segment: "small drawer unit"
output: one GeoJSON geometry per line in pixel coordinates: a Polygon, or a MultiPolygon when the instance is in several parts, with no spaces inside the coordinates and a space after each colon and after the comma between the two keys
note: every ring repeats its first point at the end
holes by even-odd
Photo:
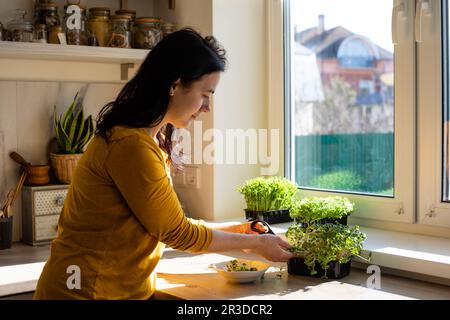
{"type": "Polygon", "coordinates": [[[27,186],[23,188],[22,195],[22,241],[32,245],[42,245],[50,243],[56,236],[59,217],[70,185],[50,185],[35,187],[27,186]]]}

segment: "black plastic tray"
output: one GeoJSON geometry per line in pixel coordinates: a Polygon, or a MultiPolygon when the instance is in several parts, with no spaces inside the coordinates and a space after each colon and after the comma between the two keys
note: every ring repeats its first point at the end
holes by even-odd
{"type": "MultiPolygon", "coordinates": [[[[329,223],[336,224],[347,225],[348,223],[348,216],[345,216],[339,219],[324,219],[313,222],[313,224],[325,224],[329,223]]],[[[308,224],[301,221],[302,220],[297,219],[297,223],[301,224],[303,228],[308,226],[308,224]]]]}
{"type": "Polygon", "coordinates": [[[289,214],[289,210],[287,209],[280,210],[264,211],[256,211],[245,209],[245,216],[247,220],[262,220],[270,224],[278,223],[289,222],[293,221],[289,214]]]}
{"type": "MultiPolygon", "coordinates": [[[[315,269],[317,273],[311,276],[311,272],[308,267],[304,262],[304,258],[291,258],[288,262],[288,273],[294,275],[300,275],[314,277],[324,277],[325,271],[317,261],[315,264],[315,269]]],[[[350,274],[351,264],[351,259],[346,263],[342,264],[336,261],[330,262],[326,274],[326,278],[335,279],[340,279],[350,274]]]]}

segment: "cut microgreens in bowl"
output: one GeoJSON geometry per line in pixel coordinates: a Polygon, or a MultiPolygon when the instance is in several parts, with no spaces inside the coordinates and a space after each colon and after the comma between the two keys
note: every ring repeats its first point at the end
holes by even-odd
{"type": "Polygon", "coordinates": [[[236,260],[232,260],[225,266],[227,267],[227,271],[231,272],[238,271],[255,271],[259,270],[257,268],[253,266],[253,267],[248,266],[246,262],[239,262],[239,261],[235,259],[236,260]]]}

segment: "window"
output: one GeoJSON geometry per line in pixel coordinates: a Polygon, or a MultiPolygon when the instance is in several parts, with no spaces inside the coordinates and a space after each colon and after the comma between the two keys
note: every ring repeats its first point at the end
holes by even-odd
{"type": "MultiPolygon", "coordinates": [[[[415,37],[415,30],[420,24],[424,44],[429,42],[428,31],[433,30],[428,12],[416,18],[416,0],[315,0],[284,0],[285,66],[285,173],[300,186],[302,196],[343,194],[355,201],[359,209],[355,216],[391,221],[412,223],[418,220],[415,188],[424,187],[417,185],[419,162],[415,160],[421,146],[415,135],[419,133],[416,112],[421,108],[418,88],[420,81],[416,77],[422,57],[416,53],[416,47],[421,45],[415,37]]],[[[436,78],[436,72],[430,70],[430,77],[436,78]]],[[[430,52],[438,51],[435,46],[430,52]]]]}
{"type": "Polygon", "coordinates": [[[450,225],[449,163],[448,142],[449,130],[448,126],[449,112],[449,42],[448,37],[449,29],[449,9],[447,1],[428,1],[422,0],[417,2],[416,11],[417,22],[415,30],[415,35],[417,46],[417,71],[418,75],[417,88],[417,111],[418,119],[417,123],[418,137],[417,151],[418,167],[418,207],[417,222],[421,224],[441,227],[450,225]]]}

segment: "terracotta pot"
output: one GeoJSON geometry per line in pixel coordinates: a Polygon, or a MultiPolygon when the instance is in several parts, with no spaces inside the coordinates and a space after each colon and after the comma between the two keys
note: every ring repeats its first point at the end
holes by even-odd
{"type": "Polygon", "coordinates": [[[70,184],[72,179],[72,176],[74,172],[78,162],[81,158],[83,154],[60,154],[50,153],[50,157],[52,165],[54,169],[56,177],[61,183],[70,184]]]}

